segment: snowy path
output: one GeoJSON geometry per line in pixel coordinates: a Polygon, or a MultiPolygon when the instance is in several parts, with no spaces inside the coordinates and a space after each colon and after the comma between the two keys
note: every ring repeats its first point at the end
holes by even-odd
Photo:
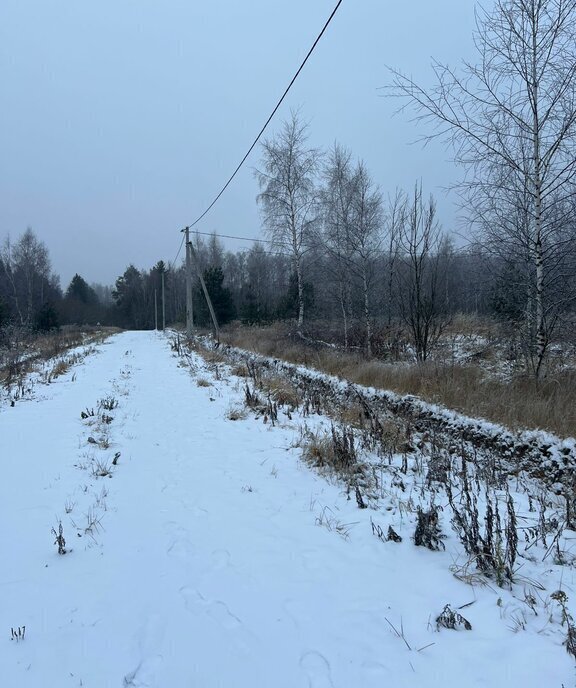
{"type": "Polygon", "coordinates": [[[501,620],[496,594],[479,596],[466,615],[473,622],[473,632],[436,631],[433,620],[447,602],[457,606],[475,600],[475,591],[448,574],[445,556],[405,544],[382,543],[370,533],[368,513],[359,511],[340,491],[299,463],[294,428],[273,428],[256,419],[227,420],[228,411],[242,396],[231,382],[213,380],[205,388],[172,356],[167,340],[153,333],[125,333],[110,340],[71,375],[46,388],[46,398],[0,409],[0,519],[3,529],[0,563],[0,667],[3,685],[24,688],[80,686],[95,688],[147,687],[170,688],[341,688],[481,686],[570,686],[574,668],[560,643],[530,630],[513,634],[501,620]],[[79,413],[111,395],[120,402],[109,425],[109,446],[102,448],[88,441],[97,431],[79,413]],[[323,508],[343,523],[358,522],[347,541],[315,523],[323,508]],[[94,477],[87,466],[96,459],[110,461],[116,452],[122,453],[111,477],[94,477]],[[61,520],[70,553],[59,557],[49,531],[61,520]],[[10,628],[26,625],[25,641],[10,641],[10,628]],[[85,532],[90,515],[101,519],[101,526],[85,532]],[[405,632],[406,642],[395,634],[387,621],[405,632]]]}

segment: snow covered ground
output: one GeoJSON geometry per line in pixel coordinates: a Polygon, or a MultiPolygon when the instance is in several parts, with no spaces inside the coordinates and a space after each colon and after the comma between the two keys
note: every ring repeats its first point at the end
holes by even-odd
{"type": "Polygon", "coordinates": [[[316,430],[330,427],[329,419],[286,417],[276,427],[243,411],[243,380],[219,373],[194,355],[189,366],[171,352],[169,340],[157,333],[119,334],[98,347],[98,352],[49,385],[37,386],[32,398],[0,406],[0,521],[3,527],[0,567],[0,664],[2,685],[20,688],[110,687],[209,688],[353,688],[469,686],[573,687],[575,663],[562,644],[567,632],[551,594],[561,587],[571,603],[576,596],[573,567],[527,560],[525,572],[512,590],[463,583],[450,573],[450,565],[463,560],[459,540],[446,529],[445,551],[435,552],[413,545],[414,515],[409,506],[416,498],[416,486],[403,502],[395,493],[362,511],[339,483],[316,474],[299,459],[302,423],[316,430]],[[472,630],[438,628],[435,620],[448,603],[471,623],[472,630]],[[372,533],[371,519],[385,530],[391,524],[404,541],[384,542],[372,533]],[[60,522],[65,541],[65,555],[59,555],[56,540],[60,522]],[[11,639],[12,632],[25,627],[24,639],[11,639]]]}

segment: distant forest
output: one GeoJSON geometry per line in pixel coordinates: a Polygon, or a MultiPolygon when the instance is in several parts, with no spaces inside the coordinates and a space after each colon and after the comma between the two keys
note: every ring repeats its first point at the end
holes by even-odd
{"type": "MultiPolygon", "coordinates": [[[[381,356],[401,330],[422,327],[425,348],[458,313],[496,318],[512,334],[519,334],[527,324],[525,265],[493,256],[477,245],[458,251],[448,236],[438,234],[435,245],[421,246],[418,255],[387,237],[388,245],[382,245],[362,259],[352,253],[344,258],[331,244],[312,243],[303,250],[302,260],[305,324],[325,326],[326,338],[348,347],[368,349],[369,341],[374,354],[381,356]]],[[[5,241],[0,256],[0,329],[23,328],[45,331],[67,325],[111,325],[129,329],[151,329],[162,326],[162,281],[164,285],[166,326],[185,323],[186,281],[184,261],[173,269],[161,260],[147,270],[129,265],[113,286],[89,283],[77,273],[63,290],[58,277],[52,272],[48,247],[28,228],[16,242],[5,241]]],[[[246,325],[268,324],[277,321],[297,321],[299,313],[298,283],[290,254],[258,241],[245,251],[227,252],[218,236],[191,235],[197,258],[221,326],[236,320],[246,325]]],[[[567,279],[561,290],[564,296],[555,331],[556,339],[572,337],[574,279],[567,279]]],[[[198,278],[194,276],[194,325],[209,327],[209,314],[198,278]]]]}

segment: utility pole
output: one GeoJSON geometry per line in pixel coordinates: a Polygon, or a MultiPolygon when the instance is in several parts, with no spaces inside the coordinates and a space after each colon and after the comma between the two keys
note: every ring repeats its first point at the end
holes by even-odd
{"type": "Polygon", "coordinates": [[[209,294],[192,244],[190,244],[190,254],[194,261],[197,273],[209,310],[213,325],[214,335],[218,344],[220,343],[220,334],[219,327],[212,301],[209,294]]]}
{"type": "Polygon", "coordinates": [[[162,331],[165,331],[166,320],[165,317],[165,274],[163,270],[161,276],[161,288],[162,310],[162,331]]]}
{"type": "Polygon", "coordinates": [[[186,254],[185,252],[186,270],[186,334],[188,338],[192,338],[193,328],[193,312],[192,289],[192,274],[190,249],[189,230],[188,226],[182,230],[185,234],[186,254]]]}
{"type": "Polygon", "coordinates": [[[155,287],[154,292],[154,301],[155,321],[155,329],[157,332],[158,328],[158,318],[157,297],[157,290],[155,287]]]}

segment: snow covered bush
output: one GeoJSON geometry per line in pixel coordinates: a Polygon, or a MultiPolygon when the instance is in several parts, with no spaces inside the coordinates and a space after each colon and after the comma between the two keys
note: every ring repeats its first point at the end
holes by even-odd
{"type": "Polygon", "coordinates": [[[447,629],[456,630],[460,627],[462,627],[466,630],[472,630],[472,627],[469,621],[462,616],[459,612],[452,610],[449,604],[446,604],[441,614],[436,619],[436,625],[438,630],[442,627],[447,629]]]}

